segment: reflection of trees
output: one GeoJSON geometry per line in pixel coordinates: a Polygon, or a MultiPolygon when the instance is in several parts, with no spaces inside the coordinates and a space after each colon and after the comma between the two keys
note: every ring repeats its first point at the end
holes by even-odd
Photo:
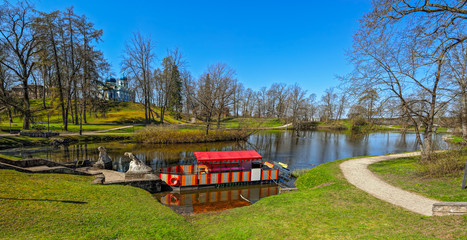
{"type": "Polygon", "coordinates": [[[320,150],[319,155],[320,157],[318,162],[320,162],[320,163],[324,162],[328,159],[327,157],[329,146],[330,139],[332,136],[331,137],[331,132],[325,131],[320,135],[321,148],[317,149],[320,150]]]}
{"type": "MultiPolygon", "coordinates": [[[[418,149],[412,133],[380,133],[370,134],[333,132],[329,131],[304,131],[300,133],[301,138],[297,141],[292,131],[264,131],[252,135],[247,142],[228,142],[193,144],[150,145],[138,144],[126,144],[117,142],[90,144],[76,144],[58,149],[53,147],[39,148],[23,148],[20,154],[24,157],[36,157],[47,158],[59,162],[70,162],[78,160],[87,160],[96,161],[98,157],[97,146],[104,146],[114,163],[114,169],[124,170],[128,169],[129,159],[123,156],[124,152],[131,152],[148,165],[155,169],[184,164],[190,164],[194,161],[193,152],[202,151],[257,150],[267,161],[281,161],[297,168],[311,167],[311,163],[318,164],[345,157],[375,154],[385,154],[384,149],[397,152],[418,149]]],[[[443,141],[440,135],[435,135],[434,140],[440,148],[443,141]]],[[[9,154],[5,151],[9,155],[18,155],[17,150],[9,154]]]]}
{"type": "Polygon", "coordinates": [[[356,156],[369,155],[370,146],[369,135],[368,133],[364,133],[352,131],[345,135],[346,144],[348,146],[346,147],[351,149],[351,156],[356,156]]]}
{"type": "Polygon", "coordinates": [[[405,131],[404,131],[400,133],[399,136],[398,140],[396,141],[395,146],[399,148],[403,148],[407,147],[407,136],[405,131]]]}

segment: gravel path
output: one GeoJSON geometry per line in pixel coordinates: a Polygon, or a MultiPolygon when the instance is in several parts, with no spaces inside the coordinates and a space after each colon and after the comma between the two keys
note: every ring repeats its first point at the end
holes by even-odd
{"type": "Polygon", "coordinates": [[[382,156],[353,159],[344,162],[339,165],[346,179],[352,184],[364,191],[382,200],[404,208],[408,210],[422,215],[429,216],[433,215],[432,209],[434,204],[439,202],[439,201],[427,198],[401,189],[391,185],[383,181],[375,175],[367,168],[370,164],[391,159],[420,155],[419,151],[418,153],[411,153],[397,154],[382,156]]]}

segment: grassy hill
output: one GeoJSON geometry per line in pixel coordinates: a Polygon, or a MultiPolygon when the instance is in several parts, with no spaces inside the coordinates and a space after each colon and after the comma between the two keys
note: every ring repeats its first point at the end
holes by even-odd
{"type": "MultiPolygon", "coordinates": [[[[105,112],[89,112],[91,106],[88,106],[87,121],[89,123],[83,125],[84,131],[95,131],[104,130],[126,125],[145,123],[144,112],[144,106],[139,103],[108,101],[104,102],[106,111],[105,112]]],[[[41,129],[48,129],[55,131],[59,131],[63,130],[62,119],[62,113],[61,108],[57,100],[51,99],[46,99],[46,104],[47,108],[43,109],[42,99],[33,99],[31,102],[31,110],[33,113],[33,127],[42,126],[41,129]]],[[[23,119],[20,113],[14,113],[12,118],[13,122],[11,126],[12,129],[21,129],[23,119]]],[[[0,128],[5,129],[9,129],[10,125],[8,121],[8,116],[6,111],[3,111],[0,115],[0,128]]],[[[177,124],[184,123],[184,121],[175,119],[170,112],[167,112],[164,119],[165,123],[177,124]]],[[[79,131],[79,125],[74,125],[70,115],[69,120],[68,131],[75,132],[79,131]]],[[[160,113],[160,109],[154,106],[154,110],[158,113],[160,113]]],[[[160,121],[160,118],[156,118],[156,121],[160,121]]]]}

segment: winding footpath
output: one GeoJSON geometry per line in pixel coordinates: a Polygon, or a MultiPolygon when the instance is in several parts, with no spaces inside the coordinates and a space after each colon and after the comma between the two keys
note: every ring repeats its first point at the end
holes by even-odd
{"type": "Polygon", "coordinates": [[[349,160],[340,164],[340,168],[348,182],[349,182],[358,188],[372,195],[377,198],[419,214],[427,216],[433,216],[433,204],[439,203],[439,201],[427,198],[391,185],[382,180],[374,174],[368,169],[368,165],[378,162],[398,158],[416,156],[421,154],[418,152],[412,153],[395,154],[383,156],[369,157],[349,160]]]}

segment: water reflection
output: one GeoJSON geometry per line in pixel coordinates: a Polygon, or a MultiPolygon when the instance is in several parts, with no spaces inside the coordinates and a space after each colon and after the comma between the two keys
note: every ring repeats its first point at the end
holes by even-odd
{"type": "MultiPolygon", "coordinates": [[[[132,152],[139,158],[155,169],[182,164],[191,164],[194,159],[192,153],[198,151],[257,150],[267,161],[280,161],[288,164],[290,169],[309,168],[330,161],[357,156],[378,155],[418,150],[414,133],[385,132],[365,134],[359,133],[349,133],[325,131],[306,131],[300,132],[299,137],[292,131],[263,131],[253,135],[245,142],[234,142],[191,144],[157,145],[150,145],[114,142],[91,144],[76,144],[57,148],[51,147],[20,148],[0,151],[4,154],[22,157],[37,157],[50,159],[59,162],[70,162],[78,160],[89,160],[96,161],[98,157],[97,146],[104,146],[113,161],[113,169],[120,171],[128,170],[129,159],[123,156],[124,152],[132,152]]],[[[443,141],[441,134],[435,134],[434,139],[435,149],[445,149],[449,147],[447,143],[443,141]]]]}
{"type": "Polygon", "coordinates": [[[169,207],[179,214],[194,214],[223,211],[229,209],[251,205],[262,198],[279,194],[279,186],[263,185],[259,186],[241,187],[234,187],[218,189],[207,189],[189,192],[177,193],[159,193],[154,195],[161,203],[169,207]]]}

